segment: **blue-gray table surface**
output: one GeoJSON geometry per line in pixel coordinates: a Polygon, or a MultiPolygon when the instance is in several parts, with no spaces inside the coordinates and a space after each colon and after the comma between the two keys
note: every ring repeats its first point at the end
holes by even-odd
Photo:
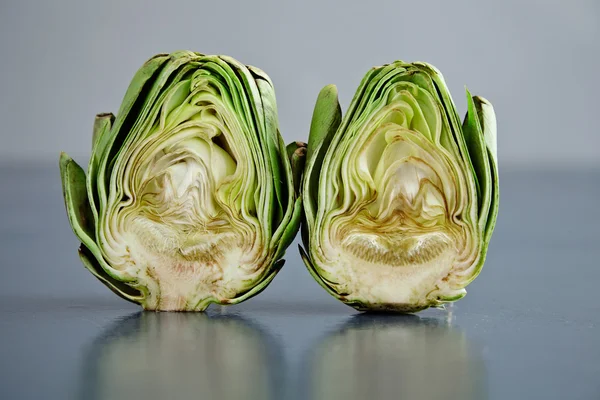
{"type": "Polygon", "coordinates": [[[307,273],[294,244],[289,248],[283,270],[262,294],[242,304],[228,307],[211,307],[206,314],[146,313],[112,295],[81,266],[76,252],[77,242],[69,227],[63,206],[57,165],[0,165],[0,399],[291,399],[465,399],[600,399],[600,303],[597,296],[600,283],[600,171],[586,170],[549,171],[501,170],[500,215],[483,272],[467,289],[469,295],[446,310],[430,310],[414,316],[371,315],[358,313],[327,295],[307,273]]]}

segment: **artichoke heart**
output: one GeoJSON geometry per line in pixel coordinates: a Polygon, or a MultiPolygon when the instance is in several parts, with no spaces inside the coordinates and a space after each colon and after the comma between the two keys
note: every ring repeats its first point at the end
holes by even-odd
{"type": "Polygon", "coordinates": [[[329,293],[359,310],[381,310],[401,312],[413,312],[459,299],[466,294],[465,288],[481,271],[498,210],[498,178],[496,160],[496,126],[493,108],[485,99],[467,94],[468,112],[465,121],[461,123],[441,73],[430,64],[397,62],[369,70],[363,79],[343,119],[337,97],[337,89],[332,84],[323,88],[317,100],[311,125],[302,190],[305,217],[302,229],[304,248],[300,250],[311,274],[329,293]]]}
{"type": "Polygon", "coordinates": [[[301,200],[294,189],[292,167],[278,129],[277,109],[272,82],[264,72],[254,67],[246,66],[228,56],[209,56],[184,50],[167,55],[159,54],[145,63],[132,80],[116,118],[111,114],[99,114],[95,121],[92,154],[86,173],[63,152],[60,162],[66,208],[73,230],[81,242],[80,255],[85,267],[117,294],[150,310],[172,310],[203,311],[210,303],[225,304],[238,303],[260,292],[272,280],[283,264],[281,257],[298,230],[301,213],[301,200]]]}

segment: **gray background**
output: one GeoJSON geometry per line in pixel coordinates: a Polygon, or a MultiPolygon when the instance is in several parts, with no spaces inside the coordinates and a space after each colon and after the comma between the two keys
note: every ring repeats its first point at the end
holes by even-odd
{"type": "Polygon", "coordinates": [[[600,165],[600,137],[597,126],[600,60],[598,48],[600,9],[598,0],[414,1],[331,1],[321,0],[291,1],[52,1],[3,1],[0,5],[0,48],[2,55],[0,82],[0,160],[56,160],[61,149],[84,164],[89,155],[92,122],[95,113],[117,110],[128,83],[141,64],[155,53],[186,49],[212,54],[226,54],[265,70],[274,80],[278,101],[281,129],[286,141],[306,139],[314,102],[322,85],[337,83],[343,108],[347,106],[362,76],[370,67],[398,59],[431,62],[443,72],[461,114],[465,109],[464,84],[473,92],[489,99],[497,109],[499,128],[499,154],[501,166],[579,166],[600,165]]]}
{"type": "Polygon", "coordinates": [[[600,3],[596,0],[448,1],[399,2],[317,1],[276,2],[40,1],[0,1],[0,291],[0,399],[127,399],[180,398],[265,400],[449,399],[545,399],[596,400],[600,398],[600,304],[597,298],[600,267],[600,137],[598,127],[600,3]],[[293,243],[286,255],[287,263],[265,292],[235,307],[211,307],[206,314],[144,313],[113,295],[83,268],[76,253],[77,243],[65,215],[58,170],[58,151],[65,150],[84,166],[89,156],[92,124],[95,113],[117,110],[125,90],[137,68],[153,54],[177,49],[228,54],[266,70],[276,84],[281,128],[286,141],[306,138],[315,98],[323,84],[337,83],[344,109],[367,68],[397,59],[429,61],[443,71],[459,110],[464,111],[463,85],[492,101],[498,113],[501,199],[499,216],[483,272],[468,288],[468,295],[446,311],[429,310],[412,317],[372,316],[356,313],[324,292],[307,272],[293,243]]]}

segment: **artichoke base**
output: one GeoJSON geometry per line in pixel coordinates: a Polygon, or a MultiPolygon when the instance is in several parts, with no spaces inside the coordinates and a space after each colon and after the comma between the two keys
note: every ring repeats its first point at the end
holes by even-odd
{"type": "Polygon", "coordinates": [[[174,249],[168,254],[155,254],[143,246],[135,246],[131,245],[127,269],[136,272],[137,282],[147,289],[147,293],[141,305],[145,310],[160,311],[203,311],[212,303],[227,304],[239,294],[247,291],[257,272],[254,266],[259,264],[249,263],[243,249],[232,246],[218,260],[211,260],[203,253],[197,255],[197,259],[184,258],[174,249]]]}
{"type": "Polygon", "coordinates": [[[367,261],[347,252],[340,251],[336,262],[331,263],[331,267],[326,269],[330,275],[337,277],[335,288],[336,292],[344,294],[339,297],[346,304],[360,311],[407,313],[417,312],[430,307],[440,307],[444,302],[456,300],[463,297],[467,292],[463,289],[452,289],[449,284],[450,277],[457,254],[456,249],[449,248],[435,258],[419,264],[407,265],[391,265],[374,261],[367,261]]]}

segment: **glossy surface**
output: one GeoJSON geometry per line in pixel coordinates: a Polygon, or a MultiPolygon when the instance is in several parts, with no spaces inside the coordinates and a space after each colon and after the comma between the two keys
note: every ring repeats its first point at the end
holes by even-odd
{"type": "Polygon", "coordinates": [[[292,244],[283,270],[262,294],[238,306],[209,308],[208,314],[146,313],[112,295],[81,266],[76,253],[77,243],[70,231],[62,203],[57,166],[0,166],[0,269],[0,399],[155,399],[174,398],[215,399],[427,399],[600,399],[600,307],[596,296],[600,282],[598,237],[600,233],[600,171],[501,171],[501,198],[498,222],[483,272],[467,289],[467,296],[446,311],[432,310],[413,316],[367,315],[355,312],[329,296],[311,279],[292,244]]]}

